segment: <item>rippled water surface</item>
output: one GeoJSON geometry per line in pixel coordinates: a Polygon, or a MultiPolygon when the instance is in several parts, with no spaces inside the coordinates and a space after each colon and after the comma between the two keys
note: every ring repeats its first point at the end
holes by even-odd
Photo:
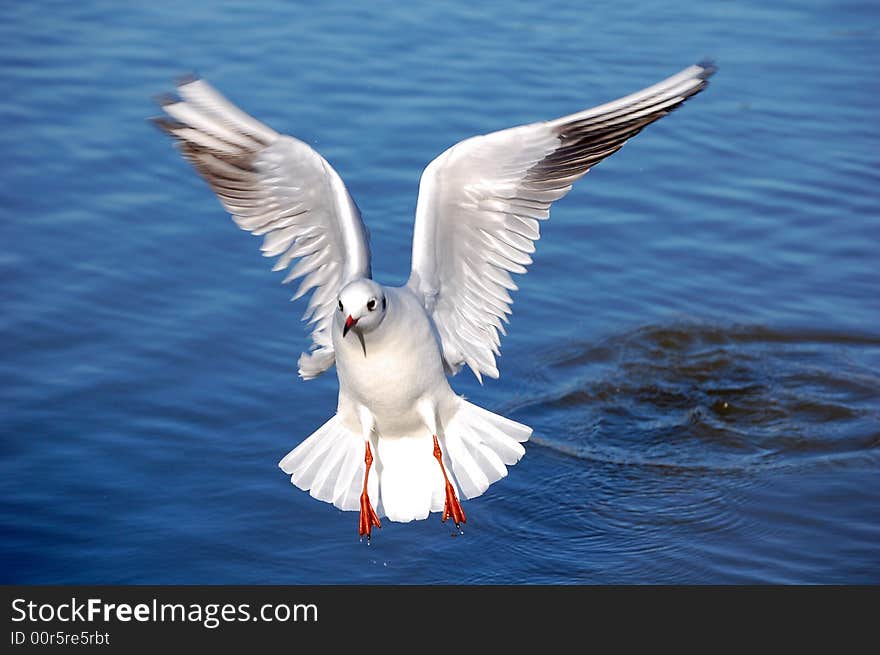
{"type": "Polygon", "coordinates": [[[873,3],[660,3],[320,3],[125,3],[10,3],[0,24],[0,303],[0,581],[24,583],[599,583],[880,582],[880,133],[877,117],[880,12],[873,3]],[[293,488],[275,463],[335,409],[335,375],[306,384],[296,378],[296,357],[308,344],[289,290],[164,138],[143,119],[155,113],[150,96],[167,91],[176,75],[197,70],[250,112],[318,147],[343,176],[370,226],[378,280],[397,284],[405,278],[420,169],[445,148],[466,136],[577,111],[652,83],[705,56],[714,56],[721,67],[710,88],[595,169],[553,210],[528,277],[522,277],[497,382],[456,377],[455,388],[475,402],[535,427],[525,458],[483,496],[467,502],[468,530],[459,537],[436,518],[408,525],[386,523],[369,548],[356,540],[356,514],[340,512],[293,488]]]}

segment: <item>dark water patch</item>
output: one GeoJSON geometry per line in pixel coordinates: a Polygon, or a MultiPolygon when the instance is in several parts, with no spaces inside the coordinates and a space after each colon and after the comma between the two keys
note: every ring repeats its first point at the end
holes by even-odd
{"type": "Polygon", "coordinates": [[[631,453],[632,460],[642,465],[650,462],[649,452],[664,466],[738,467],[745,471],[757,466],[786,466],[809,455],[821,456],[857,452],[873,448],[880,421],[880,338],[864,334],[771,330],[761,327],[736,326],[728,328],[701,324],[680,324],[669,326],[651,326],[605,339],[599,347],[587,345],[580,352],[574,344],[539,354],[545,393],[519,411],[540,416],[537,442],[570,454],[587,453],[593,458],[605,450],[614,453],[614,461],[626,460],[620,453],[631,453]]]}
{"type": "Polygon", "coordinates": [[[535,455],[545,450],[555,472],[545,483],[553,490],[543,501],[561,503],[565,521],[575,521],[574,538],[601,561],[603,545],[614,541],[619,561],[584,572],[585,579],[622,580],[638,566],[653,580],[693,581],[720,576],[736,582],[785,582],[826,579],[819,571],[834,567],[833,557],[848,554],[853,559],[840,568],[863,576],[868,562],[880,560],[873,541],[880,530],[876,479],[880,462],[880,339],[868,334],[775,330],[759,327],[680,322],[646,327],[602,339],[600,344],[569,343],[538,353],[530,387],[543,389],[540,395],[517,405],[517,416],[533,416],[535,455]],[[849,493],[853,503],[839,517],[827,512],[837,498],[849,493]],[[797,555],[795,543],[812,544],[809,555],[797,555]],[[764,497],[775,498],[771,508],[764,506],[764,497]],[[836,534],[840,528],[848,531],[845,539],[836,534]]]}

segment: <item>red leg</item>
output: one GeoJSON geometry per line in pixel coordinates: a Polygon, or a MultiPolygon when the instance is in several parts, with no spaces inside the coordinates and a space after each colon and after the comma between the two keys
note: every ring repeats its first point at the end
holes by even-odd
{"type": "Polygon", "coordinates": [[[369,442],[366,442],[365,455],[365,462],[366,466],[365,471],[363,489],[360,499],[359,535],[362,539],[365,535],[370,544],[371,530],[373,526],[381,528],[379,519],[370,502],[368,494],[368,479],[371,466],[373,459],[369,442]]]}
{"type": "Polygon", "coordinates": [[[445,491],[446,497],[444,511],[442,517],[442,521],[444,522],[451,517],[457,528],[461,531],[461,524],[466,523],[466,515],[456,495],[453,487],[450,482],[444,467],[442,459],[442,454],[436,434],[433,438],[434,442],[434,456],[437,460],[440,466],[445,482],[445,491]]]}

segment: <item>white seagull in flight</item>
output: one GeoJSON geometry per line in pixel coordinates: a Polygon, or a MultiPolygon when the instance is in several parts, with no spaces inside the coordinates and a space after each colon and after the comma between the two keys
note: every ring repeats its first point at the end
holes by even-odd
{"type": "Polygon", "coordinates": [[[312,327],[312,347],[299,358],[299,375],[308,381],[336,364],[339,386],[337,413],[278,463],[297,487],[343,510],[359,510],[359,535],[369,540],[372,527],[381,527],[380,517],[405,523],[440,511],[460,529],[467,519],[459,499],[479,496],[523,456],[531,428],[471,404],[453,391],[447,378],[467,365],[478,379],[500,376],[495,360],[516,287],[510,273],[525,274],[539,236],[539,221],[548,218],[550,206],[593,166],[622,147],[626,141],[703,89],[716,67],[703,62],[624,98],[557,119],[516,127],[464,140],[439,155],[422,173],[415,219],[411,273],[406,285],[390,288],[372,280],[367,229],[338,172],[308,144],[277,132],[240,110],[202,79],[188,79],[177,85],[178,96],[160,101],[166,116],[154,121],[176,141],[180,151],[208,183],[239,226],[263,238],[263,255],[278,258],[273,270],[291,268],[284,283],[304,276],[294,300],[313,290],[304,318],[312,327]]]}

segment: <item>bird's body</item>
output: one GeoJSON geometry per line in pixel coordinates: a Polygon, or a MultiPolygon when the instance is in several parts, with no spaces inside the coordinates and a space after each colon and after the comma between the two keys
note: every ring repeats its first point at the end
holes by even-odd
{"type": "Polygon", "coordinates": [[[525,273],[539,236],[539,221],[549,218],[549,207],[595,164],[619,149],[628,139],[702,90],[715,67],[702,63],[624,98],[555,120],[516,127],[462,141],[438,156],[423,172],[417,205],[410,278],[402,287],[385,287],[372,280],[367,232],[354,201],[331,165],[305,143],[278,133],[240,110],[201,79],[186,80],[178,86],[179,97],[161,102],[167,116],[156,123],[176,139],[185,158],[195,166],[242,228],[263,237],[263,255],[279,257],[275,270],[292,267],[285,281],[304,278],[294,299],[312,291],[306,315],[312,328],[312,350],[299,358],[299,371],[304,380],[316,377],[335,364],[339,382],[337,413],[281,460],[280,466],[297,486],[341,509],[360,511],[359,533],[368,538],[383,516],[395,521],[421,519],[438,510],[459,526],[467,520],[458,498],[479,496],[521,458],[532,429],[467,402],[453,391],[448,379],[466,365],[477,376],[499,377],[496,361],[515,286],[510,273],[525,273]]]}
{"type": "Polygon", "coordinates": [[[358,456],[362,443],[368,442],[377,459],[375,486],[371,492],[378,515],[397,521],[420,519],[446,508],[446,479],[436,460],[432,441],[437,434],[443,439],[444,469],[452,471],[459,491],[470,497],[481,494],[489,485],[506,474],[506,465],[516,463],[525,451],[520,444],[532,434],[529,428],[482,409],[460,398],[449,385],[436,332],[418,296],[408,287],[383,287],[369,280],[355,280],[339,293],[343,308],[351,296],[361,296],[365,306],[373,294],[384,299],[380,319],[372,329],[360,332],[357,339],[345,334],[346,311],[337,312],[332,333],[339,387],[336,416],[281,462],[281,468],[292,475],[292,481],[316,497],[346,509],[357,509],[365,469],[358,456]]]}
{"type": "Polygon", "coordinates": [[[388,304],[385,318],[376,329],[363,335],[363,340],[341,337],[341,329],[332,331],[339,385],[339,399],[338,414],[347,426],[360,432],[359,407],[366,408],[372,416],[378,433],[390,437],[402,437],[426,430],[417,408],[418,399],[432,399],[446,417],[453,411],[455,396],[444,372],[439,346],[427,316],[415,295],[407,287],[386,288],[385,292],[388,304]]]}

